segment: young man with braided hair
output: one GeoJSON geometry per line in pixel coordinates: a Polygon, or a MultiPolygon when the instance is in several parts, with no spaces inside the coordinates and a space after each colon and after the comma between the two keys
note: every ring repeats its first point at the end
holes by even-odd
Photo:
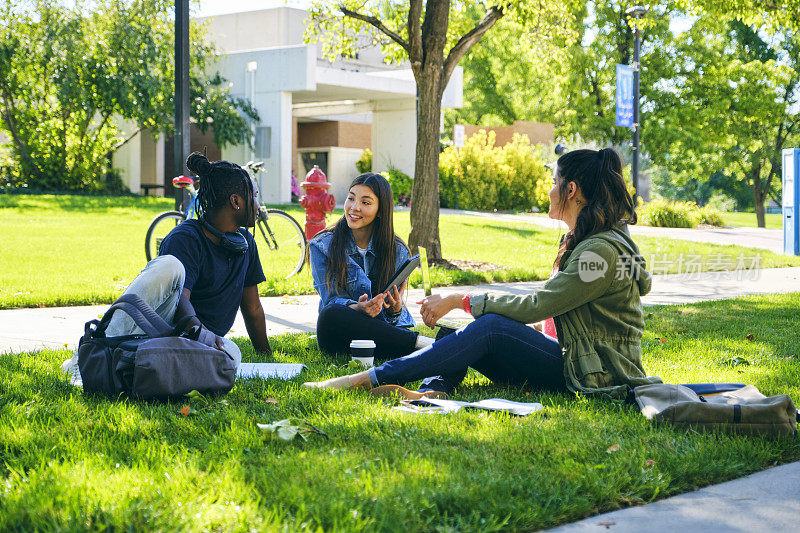
{"type": "MultiPolygon", "coordinates": [[[[248,173],[238,165],[224,161],[210,162],[204,155],[194,152],[187,158],[187,167],[199,176],[198,199],[199,220],[188,220],[174,228],[161,243],[158,256],[148,263],[125,291],[139,296],[170,324],[175,324],[184,317],[191,317],[186,329],[197,334],[198,340],[226,352],[239,367],[242,353],[234,342],[224,337],[234,323],[237,309],[241,310],[248,334],[256,351],[271,354],[266,331],[265,315],[259,299],[257,285],[265,280],[255,241],[246,228],[254,226],[258,207],[254,185],[248,173]]],[[[124,313],[114,313],[106,332],[107,336],[112,337],[140,332],[133,320],[124,313]]],[[[65,371],[77,376],[77,355],[62,365],[65,371]]]]}

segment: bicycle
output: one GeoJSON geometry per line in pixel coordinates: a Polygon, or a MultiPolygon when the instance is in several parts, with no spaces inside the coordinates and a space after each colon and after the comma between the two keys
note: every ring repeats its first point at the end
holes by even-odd
{"type": "MultiPolygon", "coordinates": [[[[261,256],[261,261],[268,261],[269,270],[287,273],[285,280],[301,271],[306,261],[308,250],[306,237],[300,224],[289,214],[282,210],[259,206],[255,227],[253,231],[261,256]]],[[[190,198],[185,211],[168,211],[161,213],[154,218],[147,230],[145,241],[145,250],[147,261],[158,255],[158,250],[162,241],[171,230],[184,221],[195,217],[197,213],[197,196],[193,178],[186,176],[173,177],[173,187],[187,190],[190,198]]],[[[244,167],[254,175],[263,171],[263,163],[250,161],[244,167]]]]}

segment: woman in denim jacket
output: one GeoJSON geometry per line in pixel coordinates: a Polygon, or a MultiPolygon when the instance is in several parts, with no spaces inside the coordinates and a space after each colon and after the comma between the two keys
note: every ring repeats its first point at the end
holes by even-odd
{"type": "Polygon", "coordinates": [[[393,232],[393,195],[388,181],[380,174],[368,173],[359,176],[353,181],[344,204],[344,214],[339,221],[316,236],[310,243],[310,257],[314,286],[321,298],[317,326],[317,340],[322,351],[329,353],[347,352],[352,339],[370,339],[376,342],[375,358],[384,359],[405,355],[420,347],[430,344],[434,340],[409,330],[416,324],[403,303],[404,284],[383,293],[376,292],[386,285],[399,267],[409,258],[409,250],[403,241],[393,232]]]}
{"type": "Polygon", "coordinates": [[[644,323],[640,297],[650,290],[651,280],[637,247],[630,237],[625,224],[637,222],[633,200],[626,189],[619,155],[611,148],[600,150],[577,150],[563,155],[558,161],[550,194],[550,217],[566,222],[569,230],[562,241],[554,265],[556,272],[543,286],[526,295],[479,293],[458,293],[447,296],[432,295],[420,302],[423,321],[432,328],[440,318],[453,309],[462,308],[477,318],[474,322],[428,347],[360,373],[319,382],[305,383],[306,387],[339,389],[380,387],[374,394],[396,391],[408,398],[452,393],[472,367],[496,383],[531,386],[624,398],[629,388],[661,381],[656,377],[647,377],[641,363],[641,340],[644,323]],[[527,325],[553,317],[557,340],[527,325]],[[408,391],[399,385],[425,378],[419,392],[408,391]]]}

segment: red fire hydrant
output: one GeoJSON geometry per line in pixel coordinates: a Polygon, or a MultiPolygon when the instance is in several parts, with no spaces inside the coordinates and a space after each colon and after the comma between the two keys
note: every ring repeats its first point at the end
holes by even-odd
{"type": "Polygon", "coordinates": [[[325,191],[331,187],[325,175],[316,164],[307,174],[304,181],[300,185],[306,192],[300,200],[300,204],[306,212],[305,235],[309,240],[325,228],[325,221],[326,213],[334,211],[335,205],[335,201],[333,196],[325,191]]]}

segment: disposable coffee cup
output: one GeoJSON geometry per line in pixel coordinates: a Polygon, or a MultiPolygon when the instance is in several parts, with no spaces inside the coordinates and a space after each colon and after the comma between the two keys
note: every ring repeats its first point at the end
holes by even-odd
{"type": "Polygon", "coordinates": [[[375,342],[371,340],[353,340],[350,344],[351,356],[353,361],[359,362],[363,367],[367,368],[372,367],[374,363],[374,359],[373,355],[375,347],[375,342]]]}

